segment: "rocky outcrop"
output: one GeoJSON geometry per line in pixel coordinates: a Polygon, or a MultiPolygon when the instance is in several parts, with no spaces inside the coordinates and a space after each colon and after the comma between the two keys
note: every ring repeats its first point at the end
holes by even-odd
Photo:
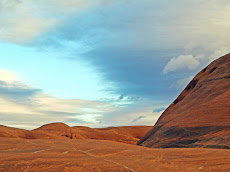
{"type": "Polygon", "coordinates": [[[174,102],[168,107],[158,120],[154,127],[138,141],[138,145],[149,147],[168,148],[193,147],[218,148],[230,148],[230,54],[229,54],[214,61],[208,66],[198,73],[192,81],[187,86],[174,102]]]}
{"type": "Polygon", "coordinates": [[[130,126],[118,127],[98,128],[94,128],[79,126],[71,127],[63,123],[50,123],[52,124],[47,124],[40,127],[31,131],[14,128],[4,126],[0,126],[0,137],[18,138],[27,139],[87,139],[104,140],[108,140],[126,143],[131,144],[136,144],[139,139],[149,130],[152,128],[149,126],[130,126]]]}

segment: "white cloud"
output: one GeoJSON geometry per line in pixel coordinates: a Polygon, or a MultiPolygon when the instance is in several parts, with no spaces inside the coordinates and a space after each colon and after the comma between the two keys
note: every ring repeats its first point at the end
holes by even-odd
{"type": "Polygon", "coordinates": [[[164,69],[163,72],[163,74],[166,74],[173,71],[184,69],[194,70],[195,69],[199,66],[199,62],[196,58],[191,55],[180,55],[180,56],[172,58],[167,64],[164,69]]]}
{"type": "Polygon", "coordinates": [[[19,113],[25,115],[25,116],[29,114],[40,114],[35,112],[30,107],[23,105],[21,105],[12,101],[8,100],[5,98],[0,96],[0,113],[8,114],[9,113],[16,114],[14,113],[19,113]]]}
{"type": "Polygon", "coordinates": [[[6,96],[0,96],[0,117],[2,125],[7,125],[13,122],[19,124],[23,121],[23,128],[28,128],[33,122],[33,127],[29,128],[31,129],[47,123],[58,122],[62,122],[73,125],[81,125],[94,126],[99,125],[98,117],[100,117],[106,112],[113,111],[116,107],[100,102],[84,100],[71,99],[73,100],[65,99],[61,99],[49,96],[42,93],[38,93],[33,96],[29,97],[31,103],[22,103],[16,102],[6,98],[6,96]]]}
{"type": "MultiPolygon", "coordinates": [[[[147,49],[158,49],[168,51],[181,50],[185,52],[179,54],[190,54],[194,56],[200,53],[204,54],[203,58],[196,59],[201,63],[207,63],[210,61],[209,56],[215,52],[225,47],[229,47],[230,43],[230,0],[213,0],[209,1],[205,0],[189,1],[181,1],[177,0],[171,1],[150,1],[146,0],[139,2],[133,2],[140,6],[137,7],[140,8],[145,9],[137,14],[135,24],[132,22],[128,23],[130,26],[129,32],[125,33],[126,35],[130,35],[130,40],[136,40],[131,42],[132,46],[141,47],[147,49]]],[[[215,54],[212,59],[220,57],[223,53],[220,54],[215,54]]]]}
{"type": "Polygon", "coordinates": [[[105,2],[110,2],[110,0],[97,0],[93,1],[89,0],[48,0],[50,1],[42,0],[31,1],[29,0],[24,0],[20,1],[16,0],[0,0],[0,40],[3,41],[15,43],[20,44],[26,43],[32,41],[44,33],[57,26],[61,23],[64,18],[74,14],[79,13],[85,10],[88,10],[99,5],[103,5],[107,3],[105,2]]]}
{"type": "Polygon", "coordinates": [[[1,27],[0,32],[0,40],[9,42],[18,43],[23,43],[29,41],[33,39],[52,26],[56,25],[57,20],[50,17],[40,16],[39,13],[39,8],[36,8],[36,4],[32,5],[31,6],[28,0],[20,1],[13,0],[11,1],[4,0],[0,2],[0,23],[1,27]]]}
{"type": "Polygon", "coordinates": [[[185,51],[191,54],[197,54],[197,52],[202,52],[204,54],[203,58],[197,58],[198,61],[204,60],[208,63],[230,52],[229,46],[230,44],[230,31],[229,33],[230,27],[230,1],[225,0],[221,0],[217,1],[218,0],[206,1],[201,0],[196,2],[192,1],[186,4],[186,8],[181,8],[184,9],[178,12],[182,14],[178,17],[176,22],[172,22],[176,24],[175,26],[174,24],[169,28],[172,28],[173,36],[176,45],[179,44],[184,45],[185,51]]]}
{"type": "Polygon", "coordinates": [[[19,78],[19,76],[15,73],[8,70],[2,69],[0,69],[0,81],[5,81],[3,82],[11,83],[18,80],[19,78]]]}

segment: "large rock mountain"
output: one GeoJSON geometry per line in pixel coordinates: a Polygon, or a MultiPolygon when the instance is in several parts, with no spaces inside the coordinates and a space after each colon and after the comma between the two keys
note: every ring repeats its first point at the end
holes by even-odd
{"type": "Polygon", "coordinates": [[[138,141],[138,145],[149,147],[167,148],[178,147],[194,147],[217,148],[230,148],[230,54],[229,54],[214,61],[208,66],[198,73],[192,81],[187,86],[174,102],[168,107],[158,120],[154,127],[138,141]]]}

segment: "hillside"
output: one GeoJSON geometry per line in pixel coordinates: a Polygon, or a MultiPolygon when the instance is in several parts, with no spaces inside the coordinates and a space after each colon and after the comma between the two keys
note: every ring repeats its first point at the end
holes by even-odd
{"type": "Polygon", "coordinates": [[[230,54],[229,54],[214,61],[196,75],[173,103],[169,106],[161,116],[153,128],[139,140],[138,145],[160,148],[191,147],[220,148],[230,148],[230,54]]]}
{"type": "Polygon", "coordinates": [[[0,126],[0,137],[16,138],[27,139],[86,139],[107,140],[116,141],[131,144],[136,144],[139,139],[148,131],[152,128],[148,126],[128,126],[120,127],[98,128],[92,128],[80,126],[71,127],[63,123],[50,123],[52,124],[47,124],[40,127],[31,131],[8,127],[4,126],[0,126]]]}

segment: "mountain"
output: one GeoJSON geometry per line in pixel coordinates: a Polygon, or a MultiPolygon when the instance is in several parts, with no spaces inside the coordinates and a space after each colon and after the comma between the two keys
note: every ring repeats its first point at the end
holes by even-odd
{"type": "Polygon", "coordinates": [[[230,54],[229,54],[214,61],[209,65],[197,74],[177,98],[164,112],[160,117],[154,127],[148,132],[138,141],[138,145],[149,147],[164,148],[198,147],[211,148],[230,148],[230,54]]]}
{"type": "Polygon", "coordinates": [[[92,128],[80,126],[71,127],[63,123],[50,123],[52,124],[47,124],[40,127],[31,131],[14,128],[3,126],[0,125],[0,137],[16,138],[29,139],[89,139],[104,140],[108,140],[126,143],[131,144],[136,144],[139,139],[148,131],[152,128],[149,126],[129,126],[119,127],[97,128],[92,128]]]}

